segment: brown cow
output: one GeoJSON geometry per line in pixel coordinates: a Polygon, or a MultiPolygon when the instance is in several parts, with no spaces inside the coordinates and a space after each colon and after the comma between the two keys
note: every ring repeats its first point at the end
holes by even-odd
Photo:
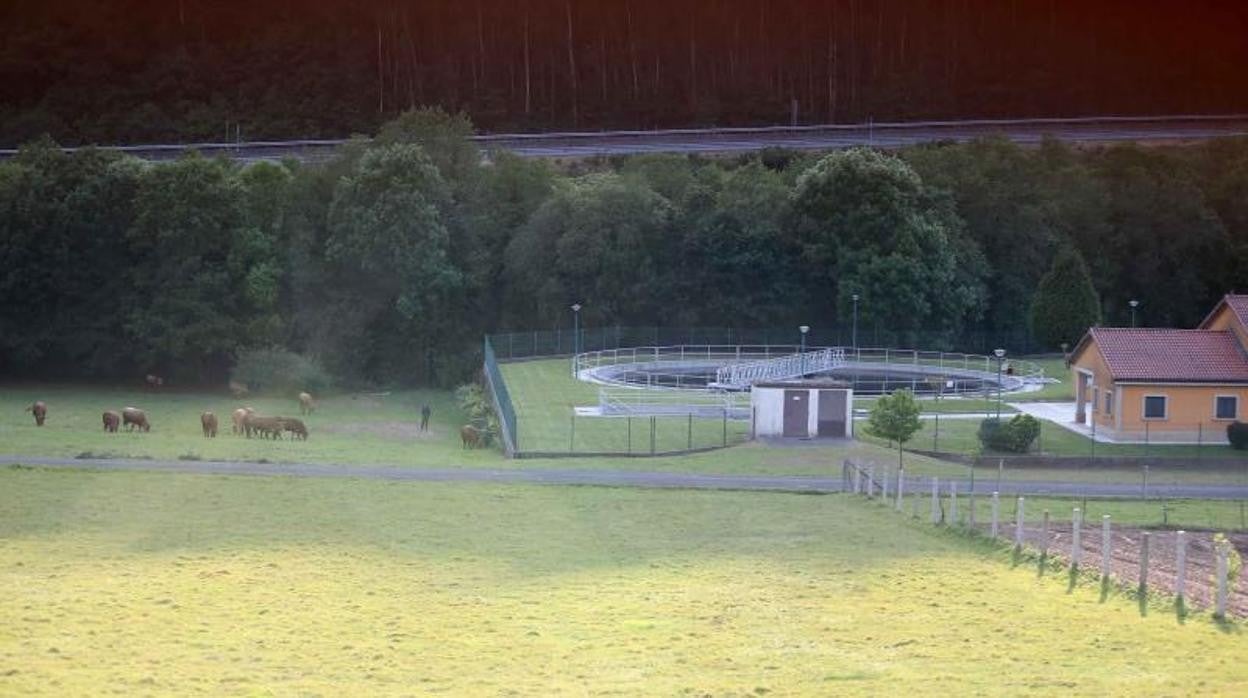
{"type": "Polygon", "coordinates": [[[213,412],[204,412],[201,416],[201,425],[204,438],[215,438],[218,430],[218,422],[217,418],[213,412]]]}
{"type": "Polygon", "coordinates": [[[117,432],[121,421],[121,416],[118,412],[111,411],[105,411],[102,416],[103,427],[106,432],[115,433],[117,432]]]}
{"type": "Polygon", "coordinates": [[[255,434],[270,438],[275,438],[280,439],[284,426],[284,421],[282,417],[264,417],[254,414],[248,414],[244,419],[244,426],[245,432],[248,438],[255,434]]]}
{"type": "Polygon", "coordinates": [[[283,424],[284,429],[292,434],[292,438],[298,438],[306,441],[308,437],[308,432],[306,426],[301,420],[293,418],[280,418],[283,424]]]}
{"type": "Polygon", "coordinates": [[[131,407],[125,407],[121,412],[123,426],[126,426],[128,431],[133,431],[136,426],[143,432],[150,432],[150,424],[144,411],[140,409],[131,407]]]}
{"type": "Polygon", "coordinates": [[[234,410],[231,416],[233,424],[232,431],[235,434],[242,434],[246,433],[244,422],[247,415],[256,413],[254,409],[249,407],[244,407],[234,410]]]}
{"type": "Polygon", "coordinates": [[[481,433],[476,427],[469,425],[464,425],[460,431],[461,434],[462,448],[479,448],[482,444],[482,437],[481,433]]]}
{"type": "Polygon", "coordinates": [[[310,414],[314,411],[315,405],[312,396],[306,392],[300,392],[298,398],[300,405],[301,414],[306,415],[310,414]]]}
{"type": "Polygon", "coordinates": [[[24,411],[33,413],[34,418],[37,426],[42,427],[45,421],[47,412],[47,407],[45,403],[41,401],[37,401],[27,407],[24,411]]]}
{"type": "Polygon", "coordinates": [[[153,388],[157,388],[163,386],[163,378],[153,374],[147,374],[145,377],[145,381],[148,387],[153,388]]]}
{"type": "Polygon", "coordinates": [[[247,385],[238,381],[230,380],[228,386],[231,393],[235,398],[240,398],[246,396],[249,392],[247,385]]]}

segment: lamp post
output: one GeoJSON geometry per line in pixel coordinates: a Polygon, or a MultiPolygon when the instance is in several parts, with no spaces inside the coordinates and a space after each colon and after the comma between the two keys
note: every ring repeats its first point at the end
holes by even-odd
{"type": "Polygon", "coordinates": [[[852,335],[852,347],[856,350],[858,345],[857,338],[858,312],[859,294],[855,293],[852,294],[853,308],[852,335]]]}
{"type": "Polygon", "coordinates": [[[1003,348],[994,349],[994,354],[997,359],[998,367],[997,374],[998,400],[996,418],[999,423],[1001,413],[1002,391],[1002,386],[1001,377],[1003,360],[1006,352],[1003,348]]]}
{"type": "Polygon", "coordinates": [[[1131,309],[1131,325],[1134,329],[1136,326],[1136,311],[1139,304],[1139,301],[1135,299],[1132,299],[1128,302],[1131,309]]]}
{"type": "Polygon", "coordinates": [[[574,341],[573,352],[574,356],[579,355],[579,312],[582,308],[582,305],[578,303],[574,303],[570,307],[574,314],[574,341]]]}
{"type": "Polygon", "coordinates": [[[810,328],[808,325],[799,326],[800,336],[800,349],[799,353],[801,357],[801,364],[802,376],[805,377],[805,366],[806,336],[810,328]]]}

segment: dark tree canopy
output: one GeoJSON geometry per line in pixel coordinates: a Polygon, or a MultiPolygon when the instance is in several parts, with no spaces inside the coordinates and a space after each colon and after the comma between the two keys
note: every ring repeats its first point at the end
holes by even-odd
{"type": "Polygon", "coordinates": [[[1044,347],[1051,350],[1065,344],[1072,348],[1089,329],[1099,324],[1101,319],[1100,304],[1086,264],[1077,250],[1067,245],[1057,254],[1049,270],[1041,280],[1035,292],[1031,310],[1031,321],[1036,340],[1044,347]]]}

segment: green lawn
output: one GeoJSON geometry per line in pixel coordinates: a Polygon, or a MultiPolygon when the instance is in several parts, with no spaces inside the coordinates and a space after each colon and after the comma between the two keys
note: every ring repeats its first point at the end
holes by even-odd
{"type": "MultiPolygon", "coordinates": [[[[987,400],[980,398],[950,398],[932,399],[924,398],[917,400],[924,415],[941,414],[973,414],[984,416],[991,414],[995,415],[999,406],[995,399],[987,400]]],[[[870,410],[875,403],[875,398],[858,397],[854,401],[854,409],[859,410],[870,410]]],[[[1002,414],[1013,414],[1016,410],[1003,401],[1000,407],[1002,414]]],[[[1010,395],[1005,395],[1004,400],[1012,399],[1010,395]]]]}
{"type": "Polygon", "coordinates": [[[1071,371],[1065,365],[1065,360],[1061,358],[1021,357],[1025,360],[1040,365],[1044,370],[1045,376],[1058,379],[1061,383],[1047,384],[1039,391],[1012,394],[1009,399],[1014,402],[1039,401],[1074,401],[1074,389],[1071,379],[1071,371]]]}
{"type": "Polygon", "coordinates": [[[1219,626],[1200,613],[1180,624],[1161,602],[1142,616],[1134,600],[1113,593],[1104,602],[1092,584],[1067,591],[1065,575],[1038,576],[1030,566],[1011,567],[1007,547],[969,540],[898,516],[881,506],[843,496],[558,488],[3,469],[0,483],[0,695],[150,694],[382,694],[871,695],[1069,694],[1130,695],[1238,694],[1248,682],[1241,625],[1219,626]]]}

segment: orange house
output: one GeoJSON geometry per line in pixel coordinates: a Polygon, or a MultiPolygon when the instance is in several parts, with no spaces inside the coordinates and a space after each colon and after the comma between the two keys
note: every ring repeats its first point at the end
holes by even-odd
{"type": "Polygon", "coordinates": [[[1114,441],[1135,442],[1226,443],[1226,426],[1237,420],[1248,420],[1248,295],[1226,295],[1196,329],[1142,328],[1090,328],[1070,356],[1076,399],[1075,421],[1114,441]]]}

